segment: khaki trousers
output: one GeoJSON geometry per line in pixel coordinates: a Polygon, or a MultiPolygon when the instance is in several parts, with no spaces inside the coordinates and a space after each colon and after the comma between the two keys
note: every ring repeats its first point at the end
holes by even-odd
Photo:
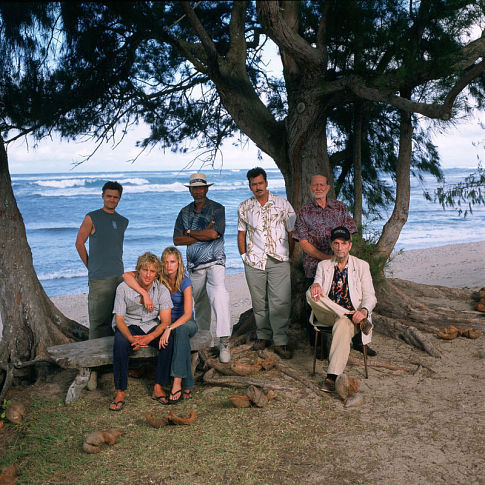
{"type": "Polygon", "coordinates": [[[351,338],[358,332],[359,327],[353,324],[351,320],[346,315],[350,312],[334,302],[326,296],[321,297],[317,303],[312,299],[310,289],[308,289],[306,293],[307,302],[311,307],[314,313],[315,318],[321,325],[328,326],[332,326],[332,342],[329,354],[329,364],[327,374],[339,375],[344,372],[350,352],[351,338]]]}
{"type": "Polygon", "coordinates": [[[269,256],[264,270],[257,269],[245,264],[245,274],[251,297],[257,330],[256,331],[257,338],[269,341],[273,340],[274,345],[278,346],[287,345],[288,341],[288,332],[291,309],[291,290],[290,263],[286,261],[277,261],[269,256]]]}

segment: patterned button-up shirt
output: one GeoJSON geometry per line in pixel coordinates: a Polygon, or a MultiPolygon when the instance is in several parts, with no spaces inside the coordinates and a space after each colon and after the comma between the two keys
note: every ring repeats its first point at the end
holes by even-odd
{"type": "Polygon", "coordinates": [[[254,268],[264,270],[268,256],[280,261],[289,261],[289,248],[288,233],[294,230],[296,215],[290,203],[285,199],[269,192],[268,201],[262,206],[254,196],[241,203],[238,210],[238,231],[243,231],[247,233],[247,242],[246,253],[241,257],[245,263],[254,268]]]}
{"type": "Polygon", "coordinates": [[[343,271],[340,271],[338,265],[335,265],[333,278],[331,286],[328,297],[335,302],[340,306],[350,311],[354,310],[351,300],[350,295],[348,281],[348,265],[346,265],[343,271]]]}
{"type": "Polygon", "coordinates": [[[226,257],[224,250],[225,214],[225,208],[220,204],[207,198],[202,208],[198,213],[195,209],[195,203],[193,202],[181,209],[176,221],[174,229],[173,237],[182,236],[186,230],[204,230],[213,220],[214,224],[210,227],[219,234],[218,238],[208,241],[199,241],[187,246],[187,269],[190,271],[197,269],[201,269],[216,264],[225,266],[226,257]]]}
{"type": "MultiPolygon", "coordinates": [[[[294,239],[299,241],[306,240],[316,248],[328,256],[332,255],[330,236],[332,229],[339,226],[343,226],[347,228],[351,234],[357,232],[357,228],[344,203],[333,199],[327,199],[325,208],[321,207],[314,201],[302,207],[298,213],[295,226],[294,239]]],[[[303,252],[303,262],[306,278],[314,278],[316,270],[319,260],[314,258],[303,252]]]]}

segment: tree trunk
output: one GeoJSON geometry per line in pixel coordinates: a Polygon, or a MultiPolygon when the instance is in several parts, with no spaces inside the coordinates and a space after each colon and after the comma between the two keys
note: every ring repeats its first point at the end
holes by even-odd
{"type": "Polygon", "coordinates": [[[46,347],[69,342],[72,339],[80,339],[87,338],[87,329],[78,323],[68,319],[56,308],[47,296],[38,279],[34,269],[31,251],[27,241],[24,223],[14,198],[8,166],[8,161],[3,139],[0,138],[0,225],[1,229],[0,234],[0,317],[3,325],[0,343],[0,383],[3,387],[0,396],[0,403],[6,392],[8,383],[12,381],[13,364],[26,361],[46,358],[46,347]]]}
{"type": "Polygon", "coordinates": [[[362,109],[360,103],[356,103],[354,107],[354,113],[353,148],[353,158],[354,180],[354,201],[353,218],[357,226],[360,235],[362,235],[362,226],[363,198],[362,175],[362,109]]]}
{"type": "Polygon", "coordinates": [[[411,114],[406,112],[401,112],[400,133],[400,142],[399,151],[396,169],[396,196],[394,208],[392,215],[384,226],[376,248],[376,257],[383,263],[388,260],[394,248],[402,229],[408,218],[410,198],[410,166],[412,151],[412,142],[413,128],[411,118],[411,114]]]}

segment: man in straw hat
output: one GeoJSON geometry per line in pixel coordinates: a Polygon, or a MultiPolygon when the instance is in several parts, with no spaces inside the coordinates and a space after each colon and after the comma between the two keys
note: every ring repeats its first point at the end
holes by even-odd
{"type": "Polygon", "coordinates": [[[197,173],[190,176],[189,190],[194,200],[180,211],[175,224],[173,238],[174,245],[187,245],[187,266],[193,287],[193,294],[195,305],[195,318],[199,329],[209,330],[211,325],[211,307],[216,320],[215,336],[219,338],[220,360],[225,363],[230,361],[230,354],[229,341],[232,329],[230,314],[230,301],[229,294],[225,286],[225,254],[224,250],[225,208],[220,204],[207,198],[207,192],[212,183],[208,184],[204,173],[197,173]]]}

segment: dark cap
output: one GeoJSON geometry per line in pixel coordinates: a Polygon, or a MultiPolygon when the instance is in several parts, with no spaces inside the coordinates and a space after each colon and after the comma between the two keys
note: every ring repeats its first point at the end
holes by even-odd
{"type": "Polygon", "coordinates": [[[347,228],[343,226],[341,226],[334,228],[331,232],[331,236],[330,238],[332,242],[336,239],[342,239],[347,241],[351,241],[351,237],[350,233],[347,228]]]}

